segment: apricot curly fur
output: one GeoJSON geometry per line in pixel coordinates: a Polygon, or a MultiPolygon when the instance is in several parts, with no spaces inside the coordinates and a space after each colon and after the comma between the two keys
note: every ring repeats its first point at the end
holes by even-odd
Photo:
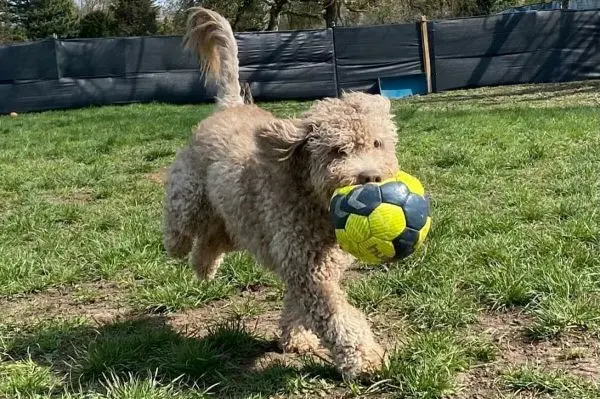
{"type": "Polygon", "coordinates": [[[397,135],[388,99],[377,95],[351,93],[318,101],[305,113],[296,119],[281,119],[253,104],[244,104],[237,75],[237,47],[230,42],[233,35],[228,21],[209,10],[194,7],[188,34],[188,44],[195,49],[210,49],[201,58],[204,68],[212,68],[210,77],[220,86],[219,108],[196,127],[188,145],[179,152],[167,175],[164,208],[164,245],[171,256],[189,259],[199,278],[212,279],[225,253],[237,250],[247,250],[265,267],[275,272],[284,282],[286,289],[280,326],[282,331],[281,346],[286,351],[315,351],[320,341],[331,352],[333,360],[347,377],[356,377],[379,369],[385,357],[382,347],[377,343],[364,314],[349,303],[339,283],[343,273],[354,260],[338,246],[328,215],[329,199],[338,186],[391,177],[399,169],[396,154],[397,135]],[[198,33],[210,28],[210,35],[204,36],[198,33]]]}

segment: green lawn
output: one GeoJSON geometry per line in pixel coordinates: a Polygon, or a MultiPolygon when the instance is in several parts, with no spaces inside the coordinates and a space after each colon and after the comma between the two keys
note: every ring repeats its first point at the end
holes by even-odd
{"type": "MultiPolygon", "coordinates": [[[[136,105],[0,117],[0,398],[229,398],[308,397],[510,398],[527,397],[600,398],[600,224],[600,81],[561,85],[527,86],[452,92],[396,102],[401,168],[419,177],[432,196],[433,228],[424,249],[402,263],[378,267],[360,266],[349,272],[346,284],[352,302],[367,312],[377,334],[393,354],[389,367],[368,383],[345,382],[325,359],[282,355],[274,343],[282,289],[280,282],[244,254],[231,254],[215,282],[198,282],[186,266],[166,258],[161,243],[162,172],[189,137],[192,127],[212,110],[211,106],[136,105]]],[[[308,107],[309,103],[272,103],[264,106],[281,115],[293,115],[308,107]]]]}

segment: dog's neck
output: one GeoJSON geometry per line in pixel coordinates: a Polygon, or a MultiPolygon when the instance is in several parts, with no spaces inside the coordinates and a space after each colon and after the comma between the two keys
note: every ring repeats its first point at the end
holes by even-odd
{"type": "MultiPolygon", "coordinates": [[[[283,162],[283,166],[290,181],[298,182],[297,188],[299,192],[299,198],[303,198],[303,201],[309,201],[311,207],[315,212],[317,217],[326,220],[329,224],[329,197],[325,194],[316,191],[310,179],[310,173],[307,169],[307,160],[302,158],[307,156],[306,154],[298,153],[289,159],[283,162]]],[[[332,227],[332,234],[334,232],[332,227]]]]}

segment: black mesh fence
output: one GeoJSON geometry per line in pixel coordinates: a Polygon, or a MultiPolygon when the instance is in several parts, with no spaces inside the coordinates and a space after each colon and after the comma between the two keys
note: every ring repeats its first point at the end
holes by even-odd
{"type": "Polygon", "coordinates": [[[560,82],[600,78],[600,11],[571,11],[561,10],[505,14],[479,18],[462,19],[434,22],[433,27],[433,45],[435,77],[435,88],[439,91],[450,89],[509,84],[554,82],[560,82]]]}
{"type": "MultiPolygon", "coordinates": [[[[211,101],[216,93],[212,86],[205,86],[195,58],[183,49],[179,36],[58,40],[47,40],[0,47],[0,113],[34,111],[99,105],[144,102],[192,103],[211,101]]],[[[600,10],[575,11],[560,10],[508,13],[484,17],[428,22],[428,52],[432,67],[431,79],[434,91],[493,85],[544,82],[559,82],[600,78],[600,10]]],[[[408,24],[286,32],[241,33],[236,35],[239,44],[241,80],[249,83],[256,100],[300,100],[335,96],[346,90],[379,91],[379,79],[405,76],[423,73],[424,45],[419,24],[408,24]]]]}

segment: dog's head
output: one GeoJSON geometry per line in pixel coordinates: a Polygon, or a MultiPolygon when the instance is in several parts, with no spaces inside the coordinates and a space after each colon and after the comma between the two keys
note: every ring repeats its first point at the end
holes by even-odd
{"type": "Polygon", "coordinates": [[[264,155],[269,159],[284,162],[290,162],[292,167],[305,176],[304,183],[313,190],[316,195],[327,203],[335,189],[342,186],[380,181],[392,176],[399,169],[395,150],[397,139],[396,127],[394,123],[389,100],[381,96],[358,93],[344,95],[341,99],[326,99],[315,103],[300,119],[290,120],[277,120],[262,129],[258,137],[258,145],[264,155]]]}

